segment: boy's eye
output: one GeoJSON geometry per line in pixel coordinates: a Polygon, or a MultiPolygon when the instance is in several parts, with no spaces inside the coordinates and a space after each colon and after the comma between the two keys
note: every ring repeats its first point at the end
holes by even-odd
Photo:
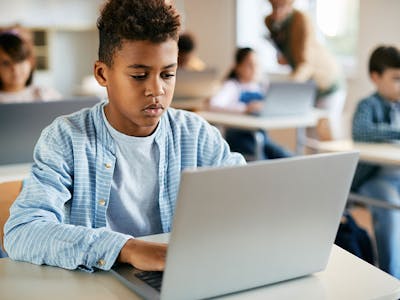
{"type": "Polygon", "coordinates": [[[167,73],[162,73],[162,74],[161,76],[165,79],[171,79],[169,78],[175,77],[175,73],[173,72],[165,72],[167,73]]]}
{"type": "Polygon", "coordinates": [[[147,75],[148,74],[142,73],[144,74],[140,74],[130,75],[133,79],[138,80],[142,80],[146,79],[147,75]]]}

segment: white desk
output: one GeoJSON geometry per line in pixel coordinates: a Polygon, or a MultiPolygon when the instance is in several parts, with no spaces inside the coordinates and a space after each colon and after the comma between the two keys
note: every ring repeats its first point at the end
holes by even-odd
{"type": "MultiPolygon", "coordinates": [[[[321,110],[315,109],[310,114],[299,116],[295,116],[263,117],[240,114],[228,113],[222,112],[202,111],[196,112],[210,123],[221,126],[243,129],[253,131],[255,134],[258,130],[262,130],[266,131],[276,129],[285,129],[296,128],[297,134],[296,153],[302,153],[305,142],[305,127],[312,127],[316,126],[318,121],[324,114],[321,110]]],[[[262,147],[257,144],[256,157],[258,158],[262,157],[262,147]]],[[[255,137],[256,144],[259,140],[256,135],[255,137]]]]}
{"type": "Polygon", "coordinates": [[[23,164],[22,164],[0,165],[0,183],[8,181],[21,180],[27,177],[29,174],[31,167],[32,163],[25,163],[23,164]]]}
{"type": "MultiPolygon", "coordinates": [[[[353,299],[351,300],[382,299],[392,300],[400,298],[400,281],[338,247],[334,246],[326,269],[322,272],[309,276],[222,297],[219,299],[268,299],[285,300],[289,299],[322,300],[353,299]]],[[[97,272],[90,274],[80,271],[70,271],[48,266],[38,266],[27,263],[15,262],[8,259],[0,259],[0,299],[5,300],[20,300],[24,299],[37,300],[55,299],[94,300],[141,299],[107,272],[97,272]]],[[[166,235],[148,237],[148,240],[159,241],[166,241],[166,235]]]]}
{"type": "Polygon", "coordinates": [[[356,150],[360,151],[360,161],[368,162],[374,164],[394,166],[400,166],[400,144],[382,143],[366,143],[354,142],[350,140],[340,140],[342,141],[320,142],[316,141],[312,141],[313,145],[318,151],[327,152],[332,152],[352,150],[356,150]]]}

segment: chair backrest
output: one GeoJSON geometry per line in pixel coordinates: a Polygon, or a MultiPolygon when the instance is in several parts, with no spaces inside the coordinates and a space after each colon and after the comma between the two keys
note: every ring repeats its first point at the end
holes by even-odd
{"type": "Polygon", "coordinates": [[[9,211],[10,207],[20,192],[22,188],[22,181],[11,181],[9,182],[0,183],[0,244],[3,248],[4,226],[9,216],[9,211]]]}

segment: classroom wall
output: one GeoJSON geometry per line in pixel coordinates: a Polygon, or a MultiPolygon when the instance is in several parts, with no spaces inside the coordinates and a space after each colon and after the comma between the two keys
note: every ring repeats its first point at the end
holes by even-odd
{"type": "Polygon", "coordinates": [[[221,75],[225,74],[232,62],[234,50],[236,42],[236,27],[235,23],[236,17],[236,0],[177,0],[178,8],[183,8],[184,22],[184,29],[193,32],[197,38],[198,50],[199,56],[206,62],[208,66],[216,68],[221,75]]]}
{"type": "Polygon", "coordinates": [[[397,28],[400,28],[400,20],[399,16],[400,8],[400,0],[360,0],[360,19],[358,53],[357,58],[358,60],[354,75],[348,78],[348,97],[344,117],[344,123],[348,136],[350,135],[351,118],[358,101],[373,92],[374,88],[369,79],[367,67],[369,56],[371,52],[378,44],[385,43],[396,44],[400,46],[400,35],[397,28]]]}

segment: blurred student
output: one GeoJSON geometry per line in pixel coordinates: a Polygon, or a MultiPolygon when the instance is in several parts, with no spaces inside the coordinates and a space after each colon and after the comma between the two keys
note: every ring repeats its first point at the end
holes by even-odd
{"type": "Polygon", "coordinates": [[[184,69],[190,71],[202,71],[206,69],[205,63],[197,56],[196,47],[196,42],[194,36],[190,32],[186,32],[179,35],[178,46],[179,51],[178,56],[178,68],[184,69]]]}
{"type": "Polygon", "coordinates": [[[35,62],[32,42],[28,40],[27,33],[17,26],[0,32],[0,103],[25,102],[56,100],[61,98],[60,93],[51,88],[39,86],[33,84],[33,75],[35,67],[35,62]]]}
{"type": "Polygon", "coordinates": [[[55,121],[44,130],[35,148],[33,165],[30,176],[24,183],[22,191],[10,210],[10,217],[6,223],[4,245],[11,259],[58,266],[68,269],[79,268],[90,272],[96,269],[108,270],[117,262],[128,263],[141,270],[164,270],[167,244],[147,242],[136,237],[171,231],[181,172],[188,168],[245,164],[244,158],[239,153],[231,153],[228,146],[217,129],[195,114],[170,108],[174,90],[177,67],[178,49],[177,44],[181,18],[174,8],[163,0],[108,0],[102,10],[97,25],[99,32],[99,58],[94,67],[95,76],[100,85],[106,87],[108,100],[55,121]]]}
{"type": "MultiPolygon", "coordinates": [[[[257,114],[262,108],[265,95],[268,88],[268,83],[259,81],[257,77],[257,65],[256,54],[252,48],[238,48],[235,54],[235,62],[233,67],[220,89],[210,100],[210,109],[238,113],[257,114]]],[[[239,152],[245,155],[254,155],[256,147],[253,133],[251,131],[235,129],[231,128],[226,130],[226,139],[230,146],[232,151],[239,152]]],[[[263,141],[264,158],[269,159],[282,158],[291,156],[291,153],[271,140],[264,131],[260,131],[263,141]]]]}
{"type": "Polygon", "coordinates": [[[281,64],[289,64],[292,69],[290,79],[301,82],[312,80],[317,84],[318,92],[315,106],[327,111],[329,116],[327,122],[322,122],[317,130],[320,139],[334,139],[340,137],[342,133],[341,117],[344,106],[346,95],[344,84],[343,76],[338,64],[332,54],[317,41],[316,35],[311,21],[307,15],[300,11],[293,8],[293,4],[294,0],[269,0],[272,7],[272,13],[265,18],[265,24],[270,32],[270,37],[278,51],[278,62],[281,64]]]}
{"type": "MultiPolygon", "coordinates": [[[[369,75],[377,90],[372,95],[360,101],[356,109],[353,119],[352,135],[355,141],[375,143],[392,142],[400,142],[400,49],[392,46],[379,46],[372,52],[369,62],[369,75]]],[[[385,271],[400,279],[400,211],[392,209],[376,208],[372,207],[375,233],[378,252],[379,267],[385,271]]],[[[379,167],[363,164],[363,173],[367,174],[362,185],[357,189],[360,194],[393,204],[400,205],[400,168],[392,166],[379,167]]]]}

